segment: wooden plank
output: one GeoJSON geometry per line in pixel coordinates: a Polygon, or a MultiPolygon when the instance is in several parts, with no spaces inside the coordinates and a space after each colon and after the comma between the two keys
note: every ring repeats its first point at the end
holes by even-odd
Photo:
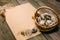
{"type": "Polygon", "coordinates": [[[29,39],[26,40],[48,40],[41,34],[38,35],[29,39]]]}
{"type": "Polygon", "coordinates": [[[23,4],[29,2],[26,0],[16,0],[19,4],[23,4]]]}
{"type": "Polygon", "coordinates": [[[11,3],[15,6],[23,4],[29,2],[26,0],[11,0],[11,3]]]}
{"type": "Polygon", "coordinates": [[[15,38],[8,25],[6,22],[7,21],[1,21],[4,20],[4,19],[0,14],[0,40],[17,40],[15,38]]]}
{"type": "Polygon", "coordinates": [[[59,6],[60,2],[56,2],[56,0],[54,0],[54,1],[53,0],[46,0],[46,1],[45,0],[39,0],[45,4],[51,7],[53,7],[54,9],[60,10],[60,5],[59,6]],[[53,1],[51,2],[51,1],[53,1]],[[55,3],[55,4],[54,4],[55,3]],[[58,5],[57,5],[58,4],[58,5]]]}
{"type": "Polygon", "coordinates": [[[20,5],[20,3],[16,0],[11,0],[11,3],[15,6],[20,5]]]}

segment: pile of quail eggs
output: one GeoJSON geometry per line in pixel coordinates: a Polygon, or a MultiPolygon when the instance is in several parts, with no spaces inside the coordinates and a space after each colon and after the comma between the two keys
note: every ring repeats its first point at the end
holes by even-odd
{"type": "Polygon", "coordinates": [[[39,26],[45,27],[43,26],[49,27],[47,26],[51,27],[54,23],[56,23],[55,17],[54,14],[44,13],[42,14],[37,14],[36,19],[36,20],[38,23],[39,24],[41,25],[39,26]]]}

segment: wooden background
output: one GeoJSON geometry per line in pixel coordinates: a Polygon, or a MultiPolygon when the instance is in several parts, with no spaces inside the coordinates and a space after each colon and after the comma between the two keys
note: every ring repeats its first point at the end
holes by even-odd
{"type": "MultiPolygon", "coordinates": [[[[57,13],[60,20],[60,8],[59,8],[56,6],[48,2],[48,0],[44,1],[46,0],[10,0],[9,2],[15,6],[19,5],[29,2],[33,5],[31,6],[33,6],[37,9],[39,7],[45,5],[43,6],[48,6],[52,8],[57,11],[57,13]]],[[[4,21],[4,19],[0,14],[0,40],[16,40],[13,34],[8,25],[6,21],[4,21]]],[[[32,38],[26,40],[60,40],[60,23],[57,28],[51,32],[45,33],[43,33],[32,38]]],[[[4,4],[0,4],[0,6],[2,5],[6,5],[4,4]]],[[[54,3],[54,2],[53,1],[53,3],[54,3]]],[[[59,3],[60,3],[60,2],[59,1],[59,3]]],[[[60,6],[60,5],[59,4],[59,6],[60,6]]],[[[44,11],[45,11],[45,10],[44,9],[44,11]]],[[[42,12],[43,12],[43,11],[42,10],[42,12]]]]}

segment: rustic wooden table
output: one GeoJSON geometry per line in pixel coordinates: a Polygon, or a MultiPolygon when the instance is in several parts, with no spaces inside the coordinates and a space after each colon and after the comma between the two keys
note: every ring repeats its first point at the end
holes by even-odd
{"type": "MultiPolygon", "coordinates": [[[[4,19],[0,14],[0,40],[16,40],[8,25],[6,21],[4,21],[4,19]]],[[[55,6],[54,6],[51,4],[47,2],[43,1],[42,2],[39,0],[27,0],[29,1],[25,0],[11,0],[11,2],[14,6],[19,5],[24,3],[29,2],[36,8],[37,8],[44,5],[49,6],[56,10],[58,12],[59,20],[60,18],[60,13],[59,15],[60,11],[60,8],[58,8],[55,6]]],[[[57,28],[51,32],[47,33],[43,33],[32,38],[26,40],[60,40],[60,23],[57,28]]],[[[60,6],[60,5],[59,4],[59,6],[60,6]]]]}

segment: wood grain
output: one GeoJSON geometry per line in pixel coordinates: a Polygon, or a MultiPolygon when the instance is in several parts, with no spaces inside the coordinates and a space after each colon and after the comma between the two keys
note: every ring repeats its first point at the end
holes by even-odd
{"type": "Polygon", "coordinates": [[[9,27],[6,21],[3,20],[5,20],[0,14],[0,40],[16,40],[14,36],[9,27]]]}
{"type": "MultiPolygon", "coordinates": [[[[60,13],[59,15],[60,11],[59,13],[60,10],[55,6],[46,1],[45,0],[41,2],[41,0],[32,0],[34,1],[30,0],[28,1],[36,8],[40,7],[41,6],[47,6],[51,7],[58,12],[58,16],[60,20],[60,15],[59,17],[60,13]]],[[[45,36],[44,37],[48,40],[60,40],[60,27],[59,27],[60,25],[59,23],[58,27],[58,28],[57,28],[51,32],[41,34],[45,36]]],[[[42,12],[46,11],[47,10],[43,10],[42,12]]],[[[38,39],[38,38],[37,37],[37,39],[38,39]]]]}

